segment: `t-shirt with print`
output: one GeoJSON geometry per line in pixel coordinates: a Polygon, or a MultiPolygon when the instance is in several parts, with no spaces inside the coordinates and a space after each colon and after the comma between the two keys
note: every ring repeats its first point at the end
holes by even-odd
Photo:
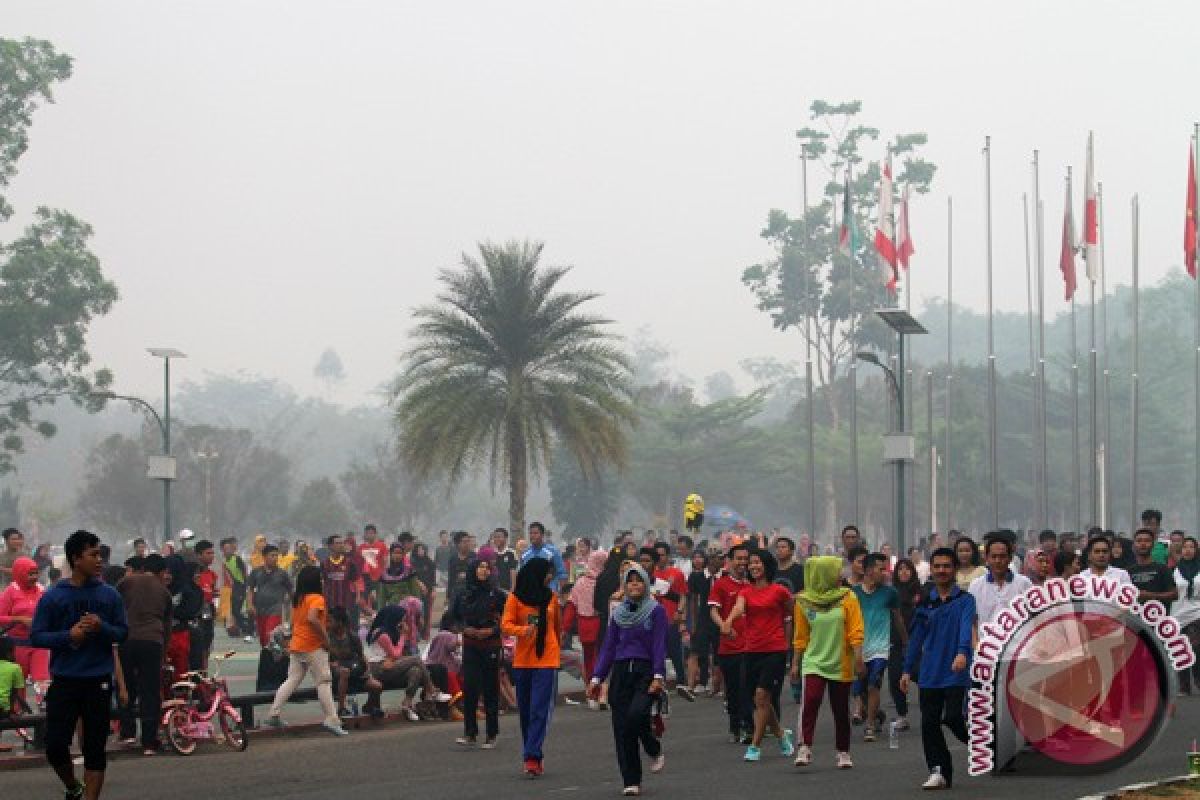
{"type": "Polygon", "coordinates": [[[745,607],[745,653],[765,653],[786,652],[788,648],[785,632],[785,621],[791,616],[794,600],[789,588],[777,583],[771,583],[764,586],[746,585],[741,594],[745,607]]]}
{"type": "Polygon", "coordinates": [[[880,585],[868,593],[863,585],[859,584],[852,589],[858,599],[864,621],[863,661],[868,661],[881,658],[888,659],[890,652],[892,617],[892,611],[899,608],[898,594],[894,586],[880,585]]]}
{"type": "Polygon", "coordinates": [[[365,577],[374,582],[378,582],[389,559],[389,547],[381,540],[377,539],[373,542],[364,542],[359,545],[358,552],[359,557],[365,577]]]}
{"type": "MultiPolygon", "coordinates": [[[[710,591],[708,603],[710,609],[716,607],[722,619],[728,618],[741,592],[748,584],[744,581],[739,581],[726,574],[722,574],[714,583],[710,591]]],[[[745,641],[745,617],[741,616],[731,624],[735,637],[721,636],[718,647],[718,655],[736,655],[746,652],[745,641]]]]}
{"type": "Polygon", "coordinates": [[[308,594],[301,599],[300,604],[293,610],[292,629],[292,635],[289,650],[296,653],[307,653],[317,651],[323,644],[323,639],[316,627],[309,621],[309,612],[315,608],[318,612],[318,617],[322,628],[326,623],[326,602],[324,596],[317,594],[308,594]]]}
{"type": "Polygon", "coordinates": [[[498,553],[496,557],[496,568],[497,572],[496,581],[498,587],[507,591],[511,591],[513,575],[518,566],[517,558],[515,552],[509,549],[502,553],[498,553]]]}
{"type": "MultiPolygon", "coordinates": [[[[1168,592],[1175,588],[1175,583],[1172,572],[1169,568],[1161,564],[1154,562],[1148,564],[1134,564],[1126,568],[1132,582],[1140,591],[1159,592],[1168,592]]],[[[1171,601],[1161,601],[1169,613],[1171,606],[1171,601]]]]}
{"type": "Polygon", "coordinates": [[[669,622],[673,622],[680,606],[687,593],[687,585],[686,580],[682,572],[673,566],[660,569],[656,569],[653,576],[653,588],[656,600],[664,606],[669,622]],[[674,595],[673,599],[667,594],[674,595]]]}
{"type": "Polygon", "coordinates": [[[343,556],[340,560],[335,562],[332,557],[322,562],[321,567],[323,582],[324,595],[330,609],[340,607],[350,610],[355,604],[355,594],[359,573],[358,567],[352,559],[343,556]]]}

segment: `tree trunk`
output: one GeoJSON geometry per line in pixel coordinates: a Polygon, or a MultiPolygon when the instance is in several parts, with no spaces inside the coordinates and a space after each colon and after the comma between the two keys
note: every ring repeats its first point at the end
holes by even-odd
{"type": "Polygon", "coordinates": [[[507,445],[508,449],[510,494],[509,500],[510,534],[514,542],[524,536],[526,504],[528,488],[528,475],[527,446],[521,425],[518,421],[509,420],[506,426],[507,445]]]}

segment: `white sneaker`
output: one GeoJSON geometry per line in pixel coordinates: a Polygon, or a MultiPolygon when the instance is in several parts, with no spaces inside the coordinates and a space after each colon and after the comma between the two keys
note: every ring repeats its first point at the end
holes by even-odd
{"type": "Polygon", "coordinates": [[[430,698],[432,702],[439,704],[448,703],[453,700],[453,696],[444,692],[438,692],[430,698]]]}
{"type": "Polygon", "coordinates": [[[322,728],[333,735],[341,737],[350,735],[340,724],[334,724],[327,722],[322,722],[322,728]]]}
{"type": "Polygon", "coordinates": [[[836,754],[836,765],[838,769],[849,769],[853,767],[853,763],[849,752],[845,751],[838,751],[836,754]]]}
{"type": "Polygon", "coordinates": [[[795,766],[800,767],[808,766],[811,762],[812,756],[812,752],[811,747],[802,744],[797,747],[797,754],[794,763],[795,766]]]}
{"type": "Polygon", "coordinates": [[[599,711],[599,704],[597,700],[592,699],[588,699],[587,704],[589,710],[594,711],[599,711]]]}
{"type": "Polygon", "coordinates": [[[254,637],[249,635],[243,637],[244,642],[248,644],[250,644],[254,642],[254,637]]]}
{"type": "Polygon", "coordinates": [[[420,722],[420,717],[414,709],[410,706],[405,706],[401,708],[401,712],[410,722],[420,722]]]}
{"type": "Polygon", "coordinates": [[[925,790],[938,790],[947,788],[948,784],[946,778],[942,775],[940,767],[934,767],[927,780],[922,784],[921,788],[925,790]]]}
{"type": "Polygon", "coordinates": [[[660,773],[664,769],[666,761],[665,756],[665,750],[660,750],[660,755],[651,760],[650,769],[651,773],[660,773]]]}
{"type": "Polygon", "coordinates": [[[623,789],[622,796],[640,796],[640,787],[636,786],[628,786],[623,789]]]}

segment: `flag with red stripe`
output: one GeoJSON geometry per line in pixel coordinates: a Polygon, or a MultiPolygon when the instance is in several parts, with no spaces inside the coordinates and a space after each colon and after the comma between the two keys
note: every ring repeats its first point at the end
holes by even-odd
{"type": "Polygon", "coordinates": [[[901,202],[897,230],[897,258],[901,266],[907,271],[909,267],[910,258],[915,252],[909,228],[909,206],[910,188],[906,183],[901,202]]]}
{"type": "Polygon", "coordinates": [[[1084,193],[1084,211],[1082,235],[1080,245],[1085,261],[1087,278],[1094,283],[1101,279],[1101,257],[1099,249],[1097,192],[1094,171],[1094,161],[1093,134],[1089,133],[1086,162],[1084,193]]]}
{"type": "Polygon", "coordinates": [[[893,222],[893,186],[890,159],[883,164],[878,207],[878,215],[874,245],[883,263],[885,282],[889,291],[895,295],[898,277],[897,262],[897,255],[893,222]]]}
{"type": "Polygon", "coordinates": [[[1072,199],[1069,179],[1067,182],[1060,257],[1060,269],[1063,275],[1065,290],[1065,300],[1071,300],[1077,288],[1077,283],[1075,261],[1075,236],[1072,209],[1072,199]]]}
{"type": "Polygon", "coordinates": [[[1187,200],[1184,241],[1186,269],[1189,275],[1195,279],[1197,275],[1197,186],[1194,142],[1189,148],[1189,159],[1187,183],[1187,200]]]}

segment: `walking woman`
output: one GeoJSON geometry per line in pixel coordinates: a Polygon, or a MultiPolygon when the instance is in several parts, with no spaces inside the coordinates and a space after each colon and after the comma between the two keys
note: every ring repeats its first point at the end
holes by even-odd
{"type": "Polygon", "coordinates": [[[956,560],[956,583],[963,592],[969,590],[970,584],[978,577],[984,575],[987,570],[982,564],[982,559],[979,548],[971,538],[966,536],[962,536],[955,540],[954,549],[956,560]]]}
{"type": "Polygon", "coordinates": [[[853,767],[849,751],[850,741],[849,701],[853,676],[866,674],[861,652],[865,633],[861,608],[854,593],[838,584],[843,561],[834,555],[809,558],[805,565],[805,589],[797,595],[794,616],[794,650],[792,681],[797,683],[802,668],[804,679],[803,702],[801,723],[802,739],[794,764],[807,767],[811,762],[815,726],[823,696],[828,688],[835,725],[836,764],[840,770],[853,767]]]}
{"type": "Polygon", "coordinates": [[[595,550],[588,553],[585,570],[572,587],[569,604],[575,619],[577,633],[583,652],[583,675],[585,683],[589,682],[593,673],[598,649],[601,642],[599,636],[601,624],[599,610],[595,605],[595,594],[597,579],[604,567],[608,554],[602,550],[595,550]]]}
{"type": "Polygon", "coordinates": [[[330,640],[327,631],[327,614],[320,567],[306,566],[297,575],[292,616],[292,634],[289,650],[290,661],[287,678],[277,691],[271,709],[268,724],[275,728],[283,727],[281,716],[282,708],[307,673],[311,671],[324,717],[322,727],[336,736],[345,736],[349,733],[342,727],[333,698],[331,669],[329,663],[330,640]]]}
{"type": "Polygon", "coordinates": [[[649,592],[649,578],[641,566],[635,565],[624,576],[624,599],[613,611],[595,670],[588,687],[588,697],[594,701],[600,697],[602,681],[609,679],[609,699],[618,764],[622,777],[625,796],[639,796],[642,774],[640,750],[644,749],[651,759],[650,772],[659,773],[666,763],[662,745],[654,734],[651,723],[651,713],[656,697],[663,693],[668,630],[669,624],[665,610],[649,592]]]}
{"type": "Polygon", "coordinates": [[[744,676],[746,692],[752,692],[753,709],[753,736],[743,758],[748,762],[758,762],[761,757],[761,743],[768,729],[778,738],[781,756],[791,757],[795,751],[792,731],[780,726],[776,709],[782,684],[787,671],[787,643],[784,624],[794,609],[793,595],[788,587],[774,582],[777,565],[775,558],[765,549],[752,549],[748,563],[749,581],[735,602],[732,614],[722,625],[722,635],[729,636],[733,633],[732,621],[744,617],[744,676]]]}
{"type": "Polygon", "coordinates": [[[478,735],[477,707],[482,696],[486,721],[484,749],[494,749],[499,732],[498,709],[500,660],[502,648],[500,626],[507,595],[494,585],[491,562],[482,558],[471,562],[465,587],[456,597],[450,611],[450,617],[463,636],[462,659],[464,734],[456,743],[466,746],[475,745],[478,735]]]}
{"type": "Polygon", "coordinates": [[[543,746],[555,701],[557,674],[560,664],[560,613],[556,593],[549,587],[555,576],[551,562],[542,558],[531,558],[519,569],[513,593],[507,599],[502,620],[502,634],[516,638],[513,663],[523,743],[524,772],[532,778],[543,774],[543,746]]]}
{"type": "Polygon", "coordinates": [[[910,725],[907,719],[908,707],[907,693],[900,691],[900,679],[903,673],[903,664],[905,655],[907,635],[916,609],[921,602],[921,585],[914,562],[907,558],[902,558],[897,563],[893,572],[893,587],[897,590],[900,616],[904,631],[894,629],[892,633],[888,666],[889,688],[896,710],[897,717],[895,721],[898,730],[910,730],[910,725]]]}
{"type": "MultiPolygon", "coordinates": [[[[1173,575],[1178,594],[1178,600],[1172,605],[1171,612],[1191,642],[1194,650],[1200,654],[1200,554],[1196,537],[1186,536],[1183,542],[1181,556],[1177,562],[1173,575]]],[[[1200,689],[1200,663],[1178,673],[1181,690],[1184,694],[1191,695],[1194,677],[1200,689]]]]}

